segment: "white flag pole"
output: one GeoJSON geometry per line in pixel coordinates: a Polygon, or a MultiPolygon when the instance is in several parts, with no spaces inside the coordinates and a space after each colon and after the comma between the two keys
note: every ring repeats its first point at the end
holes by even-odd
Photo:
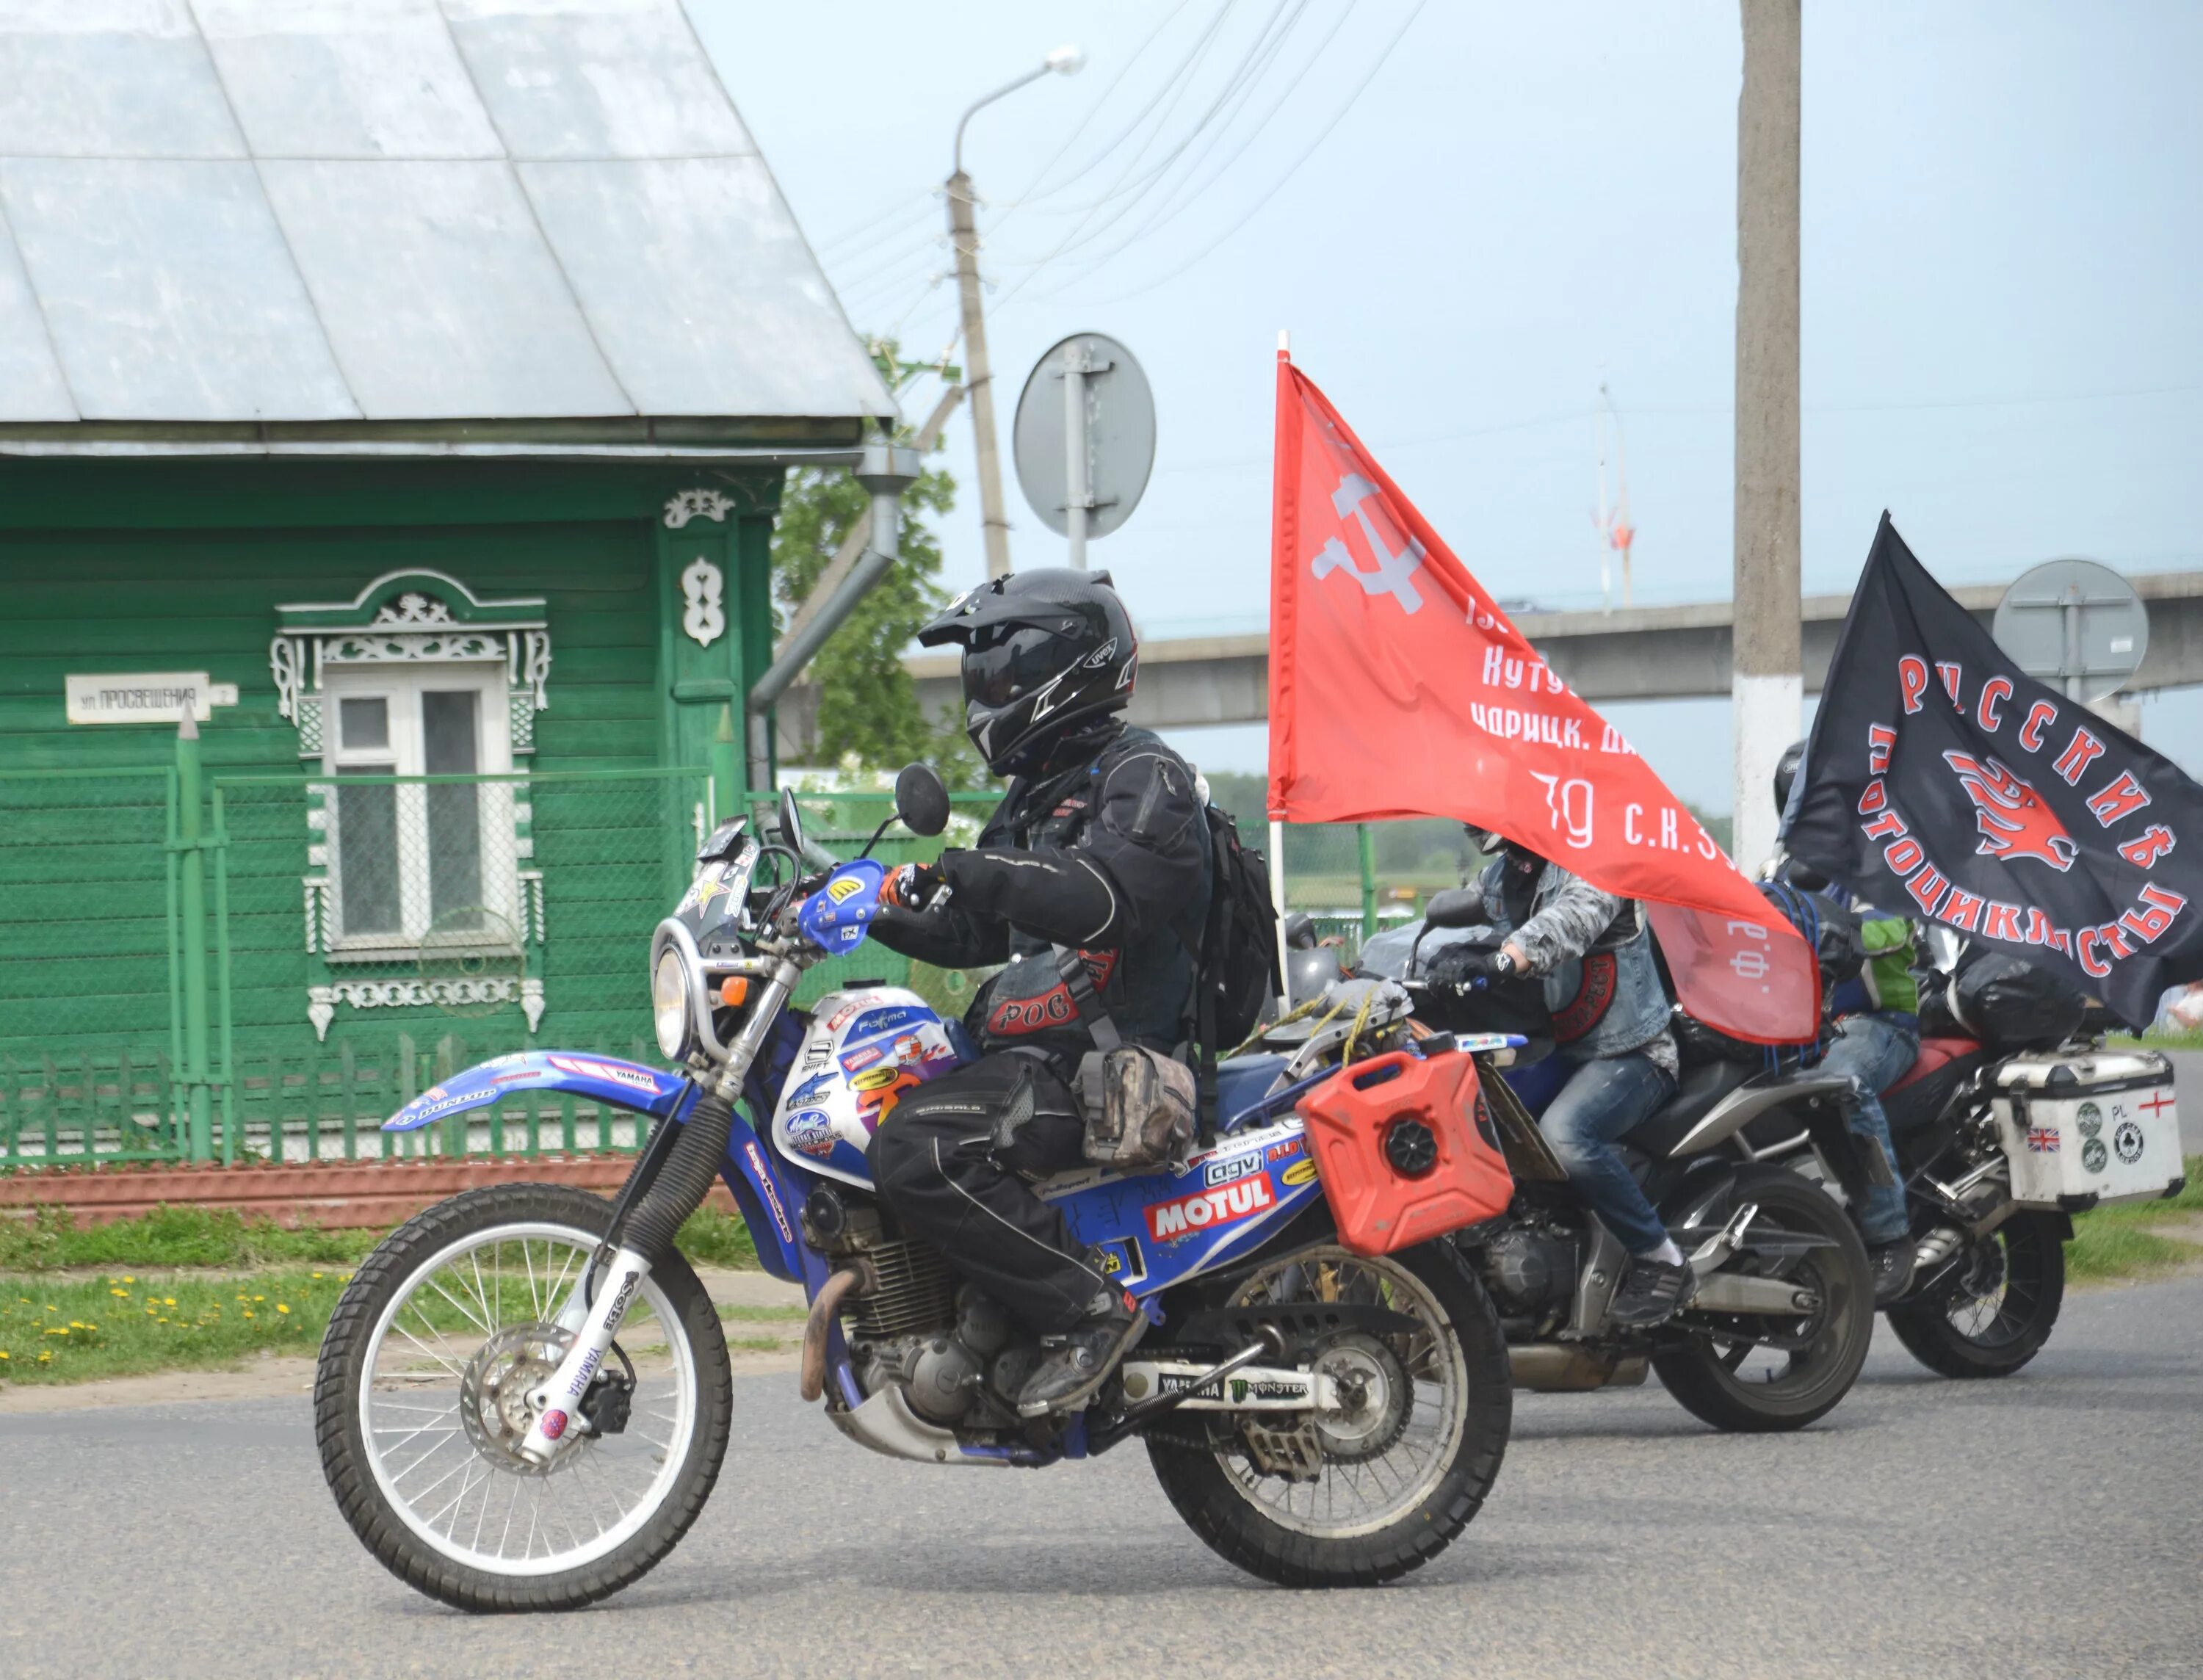
{"type": "MultiPolygon", "coordinates": [[[[1279,1011],[1282,1016],[1288,1007],[1289,990],[1285,983],[1288,969],[1288,947],[1285,931],[1286,888],[1284,845],[1285,824],[1273,819],[1269,824],[1269,865],[1273,899],[1277,918],[1278,958],[1280,983],[1279,1011]]],[[[1280,356],[1290,356],[1290,330],[1279,329],[1277,347],[1280,356]]]]}

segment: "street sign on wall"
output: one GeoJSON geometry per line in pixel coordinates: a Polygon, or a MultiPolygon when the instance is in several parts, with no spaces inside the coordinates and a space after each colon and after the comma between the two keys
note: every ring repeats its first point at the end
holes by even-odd
{"type": "Polygon", "coordinates": [[[214,705],[236,705],[239,693],[235,684],[212,684],[205,671],[112,674],[70,674],[65,676],[67,720],[71,725],[177,723],[187,706],[198,723],[210,721],[214,705]]]}

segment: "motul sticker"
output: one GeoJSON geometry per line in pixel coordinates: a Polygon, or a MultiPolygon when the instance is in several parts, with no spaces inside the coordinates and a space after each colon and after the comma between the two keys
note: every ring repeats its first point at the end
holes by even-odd
{"type": "Polygon", "coordinates": [[[1158,1242],[1175,1241],[1202,1230],[1241,1220],[1270,1210],[1276,1204],[1267,1176],[1255,1176],[1149,1206],[1144,1211],[1151,1239],[1158,1242]]]}

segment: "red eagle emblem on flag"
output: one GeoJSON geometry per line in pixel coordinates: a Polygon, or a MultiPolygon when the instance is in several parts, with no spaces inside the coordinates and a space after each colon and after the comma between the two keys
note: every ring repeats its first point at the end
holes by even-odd
{"type": "Polygon", "coordinates": [[[1977,852],[2010,861],[2029,858],[2063,872],[2070,869],[2078,856],[2078,847],[2055,812],[2044,803],[2031,786],[1993,757],[1980,760],[1954,751],[1942,755],[1960,780],[1975,806],[1981,840],[1977,852]]]}

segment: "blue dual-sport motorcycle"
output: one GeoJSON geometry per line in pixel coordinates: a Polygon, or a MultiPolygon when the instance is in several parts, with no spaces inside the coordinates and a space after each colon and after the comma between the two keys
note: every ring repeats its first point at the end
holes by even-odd
{"type": "MultiPolygon", "coordinates": [[[[732,1382],[719,1317],[674,1236],[718,1179],[733,1191],[767,1271],[802,1284],[809,1300],[800,1386],[850,1440],[897,1459],[996,1470],[1081,1460],[1139,1436],[1170,1500],[1205,1542],[1255,1575],[1292,1585],[1374,1583],[1413,1569],[1445,1547],[1474,1516],[1499,1470],[1512,1410],[1508,1352],[1489,1298],[1447,1241],[1369,1257],[1341,1246],[1295,1102],[1332,1072],[1287,1084],[1281,1055],[1225,1064],[1218,1138],[1181,1166],[1137,1176],[1079,1170],[1038,1186],[1152,1320],[1132,1353],[1084,1411],[1022,1421],[1013,1400],[1040,1353],[1036,1337],[898,1226],[872,1188],[865,1145],[904,1093],[972,1057],[963,1031],[907,990],[860,983],[821,999],[809,1017],[788,1006],[804,970],[864,943],[883,867],[867,858],[814,871],[794,801],[783,795],[776,834],[730,822],[702,847],[695,881],[654,936],[649,969],[659,1043],[674,1072],[594,1054],[538,1051],[499,1058],[426,1092],[387,1123],[400,1131],[546,1088],[660,1120],[614,1201],[568,1188],[519,1183],[456,1195],[395,1231],[357,1270],[330,1323],[316,1382],[318,1436],[328,1479],[354,1532],[387,1567],[426,1594],[469,1610],[569,1609],[640,1577],[680,1541],[712,1488],[732,1428],[732,1382]]],[[[942,833],[948,805],[937,777],[915,765],[897,783],[898,815],[917,834],[942,833]]]]}

